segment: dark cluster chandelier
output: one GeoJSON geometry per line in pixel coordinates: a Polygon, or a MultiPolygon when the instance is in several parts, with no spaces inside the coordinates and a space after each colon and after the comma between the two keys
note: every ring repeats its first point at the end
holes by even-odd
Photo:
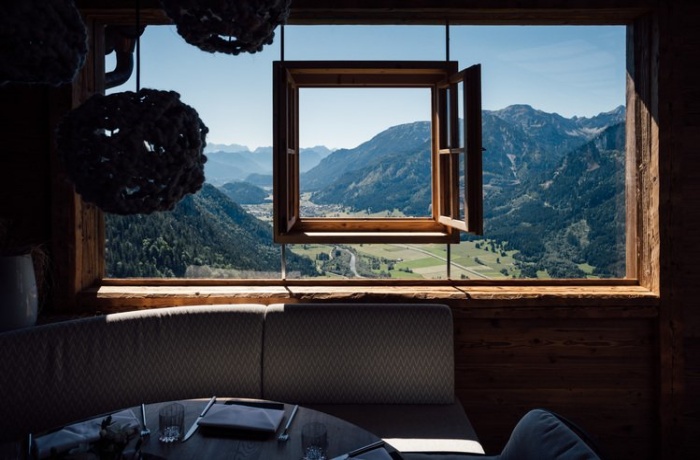
{"type": "Polygon", "coordinates": [[[186,194],[198,192],[204,182],[204,164],[207,158],[203,153],[207,128],[193,108],[181,102],[178,92],[149,89],[140,89],[136,92],[128,91],[105,96],[98,93],[66,115],[59,126],[57,140],[58,151],[69,177],[84,200],[94,204],[106,212],[124,215],[133,214],[149,214],[153,212],[171,210],[186,194]]]}
{"type": "Polygon", "coordinates": [[[72,0],[3,0],[0,16],[0,85],[7,83],[47,84],[55,86],[71,82],[84,63],[87,55],[87,32],[81,16],[72,0]]]}
{"type": "Polygon", "coordinates": [[[160,0],[166,13],[176,25],[179,34],[189,43],[207,52],[219,52],[236,55],[242,52],[254,53],[262,50],[263,46],[271,44],[274,36],[274,29],[279,25],[285,23],[289,15],[290,0],[160,0]]]}

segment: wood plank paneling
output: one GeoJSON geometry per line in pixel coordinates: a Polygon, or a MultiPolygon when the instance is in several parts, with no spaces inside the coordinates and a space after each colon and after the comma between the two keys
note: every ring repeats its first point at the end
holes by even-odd
{"type": "MultiPolygon", "coordinates": [[[[684,449],[682,453],[685,458],[691,458],[696,455],[700,446],[700,442],[697,438],[700,431],[700,390],[700,337],[696,336],[694,337],[686,337],[684,341],[685,358],[685,387],[686,399],[683,408],[682,416],[685,426],[685,438],[683,441],[684,449]]],[[[692,306],[697,309],[698,305],[692,306]]]]}
{"type": "Polygon", "coordinates": [[[471,0],[467,6],[463,0],[413,0],[409,2],[390,0],[367,1],[349,0],[329,2],[324,0],[295,0],[292,5],[291,23],[312,24],[319,21],[335,23],[350,23],[356,21],[380,23],[395,23],[426,22],[443,23],[448,17],[453,24],[463,23],[498,24],[510,21],[516,21],[539,24],[555,24],[592,23],[595,15],[595,22],[623,23],[647,11],[655,5],[655,0],[620,0],[616,1],[594,0],[530,0],[526,2],[515,0],[504,0],[496,2],[492,0],[471,0]]]}
{"type": "MultiPolygon", "coordinates": [[[[619,24],[628,21],[652,9],[658,4],[658,0],[499,0],[470,0],[466,5],[464,0],[413,0],[409,1],[395,0],[294,0],[291,5],[290,24],[337,23],[422,23],[431,22],[442,25],[448,17],[452,23],[500,24],[506,21],[513,21],[538,24],[611,23],[619,24]]],[[[76,4],[83,10],[112,9],[134,10],[133,0],[77,0],[76,4]]],[[[158,0],[142,0],[141,7],[146,10],[160,7],[158,0]]]]}
{"type": "Polygon", "coordinates": [[[700,17],[700,4],[687,1],[675,10],[673,33],[675,38],[676,82],[674,86],[677,92],[673,101],[678,107],[677,115],[679,128],[675,131],[679,145],[678,159],[679,168],[673,177],[678,203],[677,219],[671,224],[678,243],[673,247],[674,272],[678,274],[674,288],[674,304],[680,311],[677,315],[682,326],[675,332],[682,337],[683,355],[676,366],[682,369],[683,400],[681,412],[674,414],[682,428],[678,458],[693,458],[700,450],[700,364],[700,284],[700,272],[697,265],[700,258],[700,35],[699,31],[700,17]]]}
{"type": "Polygon", "coordinates": [[[507,440],[513,426],[524,413],[533,408],[544,407],[560,413],[573,420],[591,434],[612,458],[654,459],[658,448],[655,442],[657,429],[654,351],[656,347],[656,322],[652,320],[534,320],[517,319],[483,320],[464,318],[455,321],[456,373],[456,391],[489,454],[499,452],[507,440]]]}
{"type": "Polygon", "coordinates": [[[655,460],[660,458],[658,451],[654,445],[656,441],[656,433],[648,427],[657,423],[654,399],[647,393],[628,390],[557,390],[549,389],[545,391],[519,390],[501,390],[497,393],[471,389],[463,392],[458,391],[458,395],[487,453],[492,454],[500,452],[519,418],[532,408],[545,408],[561,414],[576,423],[590,435],[607,455],[609,459],[655,460]]]}
{"type": "Polygon", "coordinates": [[[89,54],[85,64],[81,69],[74,85],[61,87],[53,92],[50,115],[51,119],[50,127],[51,139],[49,151],[51,151],[53,191],[52,221],[54,225],[52,246],[57,276],[61,281],[53,296],[52,311],[57,312],[71,310],[76,304],[76,293],[97,283],[104,276],[104,222],[102,214],[94,205],[83,202],[76,193],[59,160],[55,151],[55,130],[63,116],[97,92],[103,92],[104,58],[97,58],[104,56],[104,41],[103,26],[95,21],[87,20],[89,54]]]}
{"type": "Polygon", "coordinates": [[[48,114],[49,89],[45,88],[34,88],[26,86],[9,84],[0,88],[0,106],[3,112],[0,134],[2,141],[2,148],[0,156],[0,217],[8,227],[7,241],[0,240],[0,249],[8,242],[13,245],[46,244],[50,241],[50,170],[48,160],[48,149],[50,144],[48,114]],[[28,213],[26,209],[33,209],[37,212],[28,213]]]}
{"type": "MultiPolygon", "coordinates": [[[[624,360],[619,366],[634,368],[649,368],[654,358],[649,354],[653,347],[655,334],[649,321],[617,320],[600,321],[579,319],[573,320],[517,320],[504,319],[488,321],[488,327],[480,327],[475,331],[474,323],[481,325],[484,321],[466,320],[457,322],[455,335],[458,365],[463,359],[470,364],[516,366],[520,364],[540,366],[589,367],[593,373],[610,372],[608,366],[624,360]]],[[[543,381],[537,381],[536,385],[543,385],[543,381]]]]}

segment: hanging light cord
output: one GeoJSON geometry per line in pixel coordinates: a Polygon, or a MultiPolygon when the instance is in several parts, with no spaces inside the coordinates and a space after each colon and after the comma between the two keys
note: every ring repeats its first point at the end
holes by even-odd
{"type": "Polygon", "coordinates": [[[280,59],[283,63],[285,59],[285,39],[284,41],[285,35],[284,36],[285,29],[285,25],[281,23],[280,28],[280,59]]]}
{"type": "Polygon", "coordinates": [[[446,57],[446,61],[450,61],[450,27],[449,20],[446,20],[445,29],[445,39],[446,57]]]}
{"type": "Polygon", "coordinates": [[[140,52],[141,20],[140,16],[141,12],[140,4],[140,0],[136,0],[136,92],[140,92],[140,65],[141,59],[140,52]]]}

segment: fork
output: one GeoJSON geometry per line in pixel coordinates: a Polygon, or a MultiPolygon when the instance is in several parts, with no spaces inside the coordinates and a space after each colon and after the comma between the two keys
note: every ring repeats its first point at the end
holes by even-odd
{"type": "Polygon", "coordinates": [[[299,406],[295,405],[291,413],[283,431],[278,437],[278,441],[282,441],[283,442],[288,440],[289,436],[288,432],[291,424],[295,416],[299,406]]]}
{"type": "Polygon", "coordinates": [[[150,430],[147,428],[146,419],[145,404],[142,403],[141,408],[142,415],[143,425],[140,435],[142,437],[146,436],[150,434],[150,430]]]}

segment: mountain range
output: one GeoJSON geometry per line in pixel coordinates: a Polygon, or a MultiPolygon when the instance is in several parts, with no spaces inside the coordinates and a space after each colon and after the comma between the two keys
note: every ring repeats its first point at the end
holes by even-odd
{"type": "MultiPolygon", "coordinates": [[[[280,272],[280,248],[272,243],[272,230],[270,226],[252,216],[213,185],[205,183],[198,193],[184,197],[171,212],[123,216],[111,214],[106,214],[106,249],[107,271],[109,277],[194,277],[191,272],[194,268],[201,276],[212,277],[212,270],[259,272],[280,272]]],[[[310,260],[291,253],[287,255],[288,271],[308,275],[315,273],[315,268],[310,260]]]]}
{"type": "MultiPolygon", "coordinates": [[[[272,187],[272,147],[259,147],[251,152],[247,147],[236,144],[214,144],[207,146],[206,152],[207,158],[205,165],[205,175],[207,182],[217,186],[234,181],[247,181],[262,186],[272,187]]],[[[333,151],[323,146],[312,147],[300,149],[300,168],[302,172],[311,169],[333,151]]]]}
{"type": "MultiPolygon", "coordinates": [[[[625,244],[624,176],[625,140],[624,127],[625,111],[623,106],[593,117],[566,117],[538,110],[526,105],[515,105],[482,114],[485,237],[502,243],[507,249],[516,251],[516,263],[524,277],[536,277],[543,271],[555,278],[586,276],[579,267],[584,263],[595,267],[593,274],[601,276],[624,276],[625,244]]],[[[108,251],[108,271],[114,276],[180,276],[189,264],[201,263],[246,270],[278,270],[279,258],[272,243],[269,225],[250,216],[237,203],[261,203],[269,199],[271,147],[253,150],[235,146],[208,146],[217,150],[207,154],[207,184],[198,194],[186,197],[170,215],[118,217],[109,216],[108,251]],[[169,254],[172,268],[164,274],[135,274],[159,271],[153,257],[163,259],[162,254],[169,254]],[[134,235],[126,241],[127,230],[134,235]]],[[[312,201],[318,204],[342,204],[355,210],[398,211],[410,216],[427,216],[430,204],[430,137],[430,122],[419,121],[389,128],[356,148],[331,151],[324,147],[305,149],[300,156],[308,155],[300,179],[302,191],[311,192],[312,201]]],[[[312,261],[294,256],[294,269],[302,273],[313,272],[312,261]]]]}
{"type": "MultiPolygon", "coordinates": [[[[532,173],[550,169],[560,162],[564,155],[603,132],[605,128],[624,121],[625,111],[623,106],[590,118],[580,117],[568,118],[534,109],[527,105],[513,105],[501,110],[482,112],[482,143],[486,150],[483,156],[485,184],[495,185],[504,180],[510,183],[517,182],[532,173]]],[[[423,151],[430,146],[430,123],[426,121],[406,124],[390,128],[352,150],[337,150],[323,160],[315,167],[303,174],[302,182],[307,190],[318,190],[330,184],[340,173],[360,169],[379,161],[388,154],[405,154],[410,151],[423,151]]]]}
{"type": "MultiPolygon", "coordinates": [[[[625,111],[623,106],[590,118],[582,117],[567,118],[538,110],[526,105],[514,105],[498,111],[483,111],[482,118],[485,237],[507,243],[507,247],[518,251],[519,268],[533,278],[538,271],[546,271],[552,277],[585,277],[578,265],[587,263],[595,267],[594,273],[601,276],[624,276],[624,205],[625,111]]],[[[431,205],[430,185],[430,122],[415,122],[390,128],[354,149],[334,151],[312,169],[301,175],[302,191],[312,192],[311,200],[318,204],[342,203],[354,210],[398,210],[409,216],[426,216],[431,205]]]]}

